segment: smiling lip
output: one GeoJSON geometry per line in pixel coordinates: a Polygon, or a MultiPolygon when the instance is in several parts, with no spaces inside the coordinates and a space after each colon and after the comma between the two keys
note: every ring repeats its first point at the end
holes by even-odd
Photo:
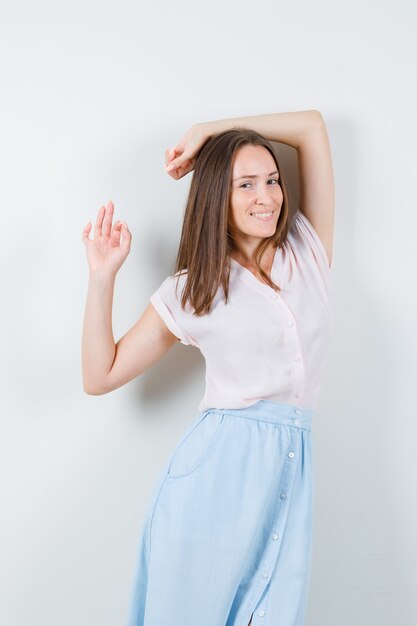
{"type": "Polygon", "coordinates": [[[265,222],[269,221],[273,219],[275,210],[271,210],[273,211],[254,212],[249,214],[252,216],[261,221],[265,221],[265,222]],[[254,215],[254,213],[258,213],[258,215],[254,215]],[[262,215],[265,214],[265,216],[262,215]]]}

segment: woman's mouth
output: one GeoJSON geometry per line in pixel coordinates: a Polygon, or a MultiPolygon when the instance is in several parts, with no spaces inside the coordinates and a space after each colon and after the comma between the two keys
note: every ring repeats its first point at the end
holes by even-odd
{"type": "Polygon", "coordinates": [[[249,214],[259,220],[264,221],[270,221],[273,217],[273,215],[274,211],[271,211],[267,212],[254,212],[249,214]]]}

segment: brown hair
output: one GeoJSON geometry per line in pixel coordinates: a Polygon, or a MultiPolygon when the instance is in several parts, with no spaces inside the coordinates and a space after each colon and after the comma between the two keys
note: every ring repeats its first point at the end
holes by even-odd
{"type": "Polygon", "coordinates": [[[254,130],[236,127],[210,137],[197,154],[185,211],[179,247],[174,270],[175,274],[187,270],[187,277],[181,297],[181,307],[185,309],[188,299],[194,311],[193,315],[199,316],[210,312],[211,304],[221,284],[227,304],[230,269],[230,254],[234,248],[234,242],[228,228],[233,162],[238,149],[247,144],[263,146],[271,153],[280,175],[280,183],[283,194],[283,200],[275,234],[262,240],[255,251],[255,264],[258,271],[267,284],[280,292],[280,287],[274,283],[260,266],[262,255],[272,242],[274,248],[280,247],[287,237],[288,225],[288,198],[282,174],[274,151],[268,140],[254,130]]]}

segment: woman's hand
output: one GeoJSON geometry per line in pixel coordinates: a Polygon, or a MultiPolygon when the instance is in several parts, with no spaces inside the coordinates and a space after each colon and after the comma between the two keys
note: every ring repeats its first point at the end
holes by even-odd
{"type": "Polygon", "coordinates": [[[119,220],[112,226],[112,221],[114,210],[114,204],[110,201],[105,208],[104,204],[99,210],[94,230],[94,239],[90,240],[89,235],[92,226],[90,221],[83,230],[82,239],[86,247],[87,257],[90,273],[99,274],[111,274],[115,275],[125,260],[130,251],[130,246],[132,237],[129,231],[126,223],[119,220]]]}
{"type": "Polygon", "coordinates": [[[172,178],[177,179],[181,178],[194,169],[196,155],[210,136],[206,125],[196,123],[186,133],[182,139],[171,149],[165,150],[165,164],[166,170],[172,178]]]}

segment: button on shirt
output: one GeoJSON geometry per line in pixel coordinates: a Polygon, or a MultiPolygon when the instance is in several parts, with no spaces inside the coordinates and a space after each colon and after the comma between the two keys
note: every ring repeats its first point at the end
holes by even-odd
{"type": "Polygon", "coordinates": [[[210,313],[203,316],[193,316],[189,302],[183,311],[180,304],[181,292],[186,280],[186,272],[167,277],[151,296],[150,301],[173,334],[184,344],[197,347],[204,356],[206,364],[206,390],[197,410],[203,411],[209,408],[244,408],[264,399],[300,406],[314,410],[318,402],[324,365],[333,330],[333,319],[330,301],[331,273],[325,248],[314,228],[301,211],[297,210],[291,221],[286,240],[275,252],[270,278],[281,288],[279,294],[232,258],[228,301],[225,305],[223,291],[220,287],[214,299],[210,313]]]}

